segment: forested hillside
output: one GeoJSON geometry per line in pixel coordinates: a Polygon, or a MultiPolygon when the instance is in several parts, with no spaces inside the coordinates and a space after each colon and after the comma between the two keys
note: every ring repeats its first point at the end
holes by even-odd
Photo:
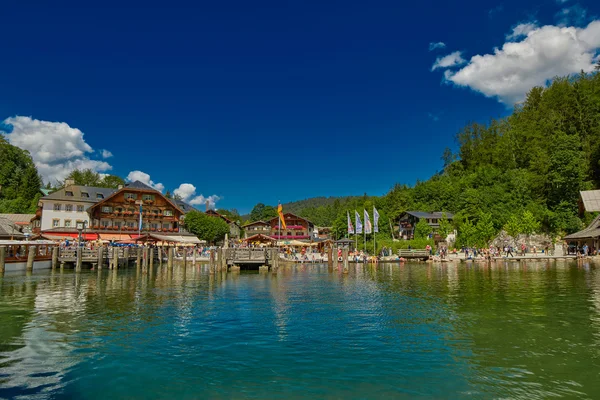
{"type": "Polygon", "coordinates": [[[449,149],[442,155],[443,165],[442,172],[412,187],[396,184],[386,196],[343,199],[328,198],[328,204],[311,206],[301,202],[290,209],[322,226],[333,226],[343,232],[345,228],[346,212],[367,209],[371,214],[373,205],[377,206],[384,222],[389,218],[394,219],[406,210],[447,211],[456,213],[455,224],[459,231],[459,236],[475,236],[481,244],[488,240],[509,222],[533,218],[537,230],[555,234],[574,232],[581,228],[584,222],[579,218],[577,210],[579,191],[600,187],[600,73],[555,79],[547,88],[536,87],[532,89],[523,103],[516,106],[510,116],[484,124],[470,123],[457,133],[458,153],[454,155],[449,149]]]}
{"type": "Polygon", "coordinates": [[[31,213],[35,212],[40,195],[41,180],[29,153],[17,147],[10,145],[0,134],[0,213],[31,213]]]}

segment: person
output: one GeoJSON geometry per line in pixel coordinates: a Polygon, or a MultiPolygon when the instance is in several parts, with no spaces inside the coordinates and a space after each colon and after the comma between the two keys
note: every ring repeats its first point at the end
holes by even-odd
{"type": "Polygon", "coordinates": [[[506,248],[506,256],[507,258],[510,254],[511,257],[515,257],[514,256],[512,253],[512,247],[511,245],[507,245],[506,248]]]}

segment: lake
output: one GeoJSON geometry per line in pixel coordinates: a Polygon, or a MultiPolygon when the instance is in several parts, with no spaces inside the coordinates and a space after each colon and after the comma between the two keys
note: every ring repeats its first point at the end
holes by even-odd
{"type": "Polygon", "coordinates": [[[377,266],[351,265],[348,275],[319,264],[281,268],[278,274],[250,272],[211,275],[206,265],[177,266],[171,271],[161,266],[145,276],[134,269],[90,271],[46,271],[29,275],[8,273],[0,279],[0,398],[48,399],[78,398],[93,399],[142,399],[245,398],[268,399],[317,398],[502,398],[545,399],[551,397],[600,398],[600,270],[591,263],[502,262],[490,265],[381,264],[377,266]]]}

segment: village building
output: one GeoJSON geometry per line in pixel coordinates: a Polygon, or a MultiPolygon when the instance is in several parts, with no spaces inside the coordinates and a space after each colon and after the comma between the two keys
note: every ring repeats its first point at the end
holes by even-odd
{"type": "MultiPolygon", "coordinates": [[[[0,217],[0,240],[22,240],[26,238],[26,235],[22,231],[22,227],[18,225],[13,221],[9,219],[4,217],[0,217]]],[[[1,216],[6,214],[0,214],[1,216]]]]}
{"type": "Polygon", "coordinates": [[[453,218],[454,214],[446,212],[436,212],[408,211],[401,214],[399,218],[399,234],[402,239],[409,240],[414,238],[414,230],[416,225],[420,220],[424,219],[434,232],[438,230],[440,226],[440,222],[445,216],[450,222],[453,218]]]}
{"type": "Polygon", "coordinates": [[[35,216],[35,214],[0,214],[0,219],[5,219],[9,221],[14,224],[19,230],[21,232],[26,236],[31,236],[32,232],[33,225],[32,220],[35,216]]]}
{"type": "Polygon", "coordinates": [[[279,217],[274,217],[269,221],[271,232],[269,236],[282,240],[308,240],[314,238],[314,224],[308,220],[291,213],[285,213],[284,218],[286,225],[285,230],[282,225],[280,230],[279,217]]]}
{"type": "Polygon", "coordinates": [[[88,209],[93,205],[103,200],[115,192],[115,189],[93,187],[74,185],[73,181],[67,180],[65,187],[47,195],[41,198],[39,202],[39,208],[35,215],[31,220],[33,233],[38,233],[51,230],[58,231],[65,229],[69,231],[76,228],[77,222],[85,222],[87,226],[91,226],[88,209]]]}
{"type": "Polygon", "coordinates": [[[135,181],[120,189],[90,207],[89,212],[91,229],[101,231],[138,232],[180,232],[180,222],[184,213],[174,201],[166,197],[160,192],[139,181],[135,181]],[[142,226],[139,225],[141,219],[142,226]]]}
{"type": "Polygon", "coordinates": [[[257,235],[262,234],[267,236],[271,234],[271,227],[270,223],[263,221],[257,221],[251,222],[246,224],[242,227],[244,231],[244,239],[257,235]]]}
{"type": "MultiPolygon", "coordinates": [[[[581,247],[587,244],[589,248],[597,251],[600,247],[600,214],[585,228],[578,232],[565,236],[564,240],[577,246],[577,247],[581,247]]],[[[592,190],[588,191],[581,191],[580,194],[579,208],[580,214],[586,212],[600,212],[600,190],[592,190]]]]}
{"type": "Polygon", "coordinates": [[[323,240],[331,239],[332,237],[332,227],[316,227],[315,226],[314,233],[315,238],[323,240]]]}
{"type": "Polygon", "coordinates": [[[205,213],[208,215],[221,218],[222,219],[229,225],[230,229],[229,237],[232,239],[238,239],[240,238],[241,230],[239,223],[236,221],[234,221],[219,213],[214,210],[210,209],[208,209],[208,203],[207,205],[207,209],[205,213]]]}

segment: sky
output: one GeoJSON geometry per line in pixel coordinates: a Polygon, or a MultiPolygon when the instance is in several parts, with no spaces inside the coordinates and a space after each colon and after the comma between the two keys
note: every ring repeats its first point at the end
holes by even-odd
{"type": "Polygon", "coordinates": [[[208,200],[212,206],[249,212],[256,203],[274,204],[318,196],[383,195],[396,183],[415,184],[442,169],[441,155],[446,147],[456,150],[455,135],[466,123],[507,116],[532,86],[545,84],[554,77],[592,70],[600,55],[600,3],[592,1],[556,0],[535,1],[451,2],[432,0],[413,2],[383,1],[229,1],[109,2],[6,2],[2,5],[0,83],[0,129],[11,144],[29,150],[45,182],[61,180],[74,168],[88,168],[151,184],[159,190],[176,193],[197,206],[208,200]]]}

